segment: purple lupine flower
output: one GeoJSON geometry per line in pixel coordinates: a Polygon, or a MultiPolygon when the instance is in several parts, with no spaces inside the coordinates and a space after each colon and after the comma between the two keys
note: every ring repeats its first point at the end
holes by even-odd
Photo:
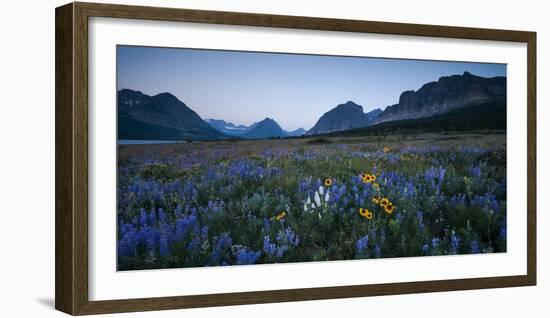
{"type": "Polygon", "coordinates": [[[446,171],[446,169],[441,166],[439,168],[439,182],[442,182],[444,178],[446,171]]]}
{"type": "Polygon", "coordinates": [[[304,193],[308,191],[309,185],[309,181],[303,180],[299,182],[298,190],[300,193],[304,193]]]}
{"type": "Polygon", "coordinates": [[[429,253],[429,246],[428,244],[424,244],[422,247],[422,250],[425,255],[428,255],[429,253]]]}
{"type": "Polygon", "coordinates": [[[261,253],[256,251],[250,250],[246,248],[242,248],[237,251],[237,259],[236,264],[239,265],[255,264],[259,257],[260,257],[261,253]]]}
{"type": "Polygon", "coordinates": [[[439,245],[439,240],[440,242],[439,238],[434,238],[436,237],[432,238],[431,243],[433,249],[436,249],[439,245]]]}
{"type": "Polygon", "coordinates": [[[477,240],[472,240],[470,243],[470,249],[472,254],[475,254],[480,252],[479,244],[477,240]]]}
{"type": "Polygon", "coordinates": [[[460,194],[454,194],[451,198],[451,204],[455,206],[465,206],[466,204],[466,195],[462,193],[458,193],[460,194]]]}
{"type": "Polygon", "coordinates": [[[507,235],[507,231],[506,224],[504,221],[503,224],[501,224],[499,232],[500,237],[505,239],[507,235]]]}
{"type": "Polygon", "coordinates": [[[165,256],[169,254],[170,252],[169,241],[167,235],[164,233],[160,235],[159,242],[159,252],[161,256],[165,256]]]}
{"type": "Polygon", "coordinates": [[[441,166],[437,167],[439,168],[431,167],[427,170],[426,171],[424,175],[425,180],[429,182],[436,191],[438,193],[441,188],[446,171],[446,169],[441,166]]]}
{"type": "Polygon", "coordinates": [[[332,202],[336,202],[340,201],[340,196],[339,192],[334,192],[330,198],[331,203],[332,202]]]}
{"type": "Polygon", "coordinates": [[[270,256],[274,256],[276,253],[276,251],[277,249],[275,244],[271,242],[269,236],[265,236],[264,238],[263,249],[266,254],[270,256]]]}
{"type": "Polygon", "coordinates": [[[227,251],[232,245],[232,240],[228,233],[225,232],[217,238],[211,255],[210,262],[215,265],[221,264],[222,260],[223,262],[224,255],[227,251]]]}
{"type": "Polygon", "coordinates": [[[474,177],[478,178],[481,174],[481,167],[479,166],[470,166],[469,170],[468,168],[470,174],[474,177]]]}
{"type": "Polygon", "coordinates": [[[365,236],[357,240],[356,245],[357,252],[358,254],[362,254],[364,253],[367,248],[368,250],[369,237],[370,236],[366,235],[365,236]]]}
{"type": "Polygon", "coordinates": [[[400,225],[403,224],[404,218],[404,217],[403,213],[398,212],[396,215],[396,219],[399,225],[400,223],[400,225]]]}
{"type": "Polygon", "coordinates": [[[264,217],[263,220],[263,232],[265,233],[269,233],[270,229],[270,223],[268,218],[264,217]]]}
{"type": "Polygon", "coordinates": [[[416,213],[416,217],[420,224],[421,223],[423,222],[423,212],[419,210],[416,213]]]}
{"type": "Polygon", "coordinates": [[[341,196],[345,194],[346,192],[346,186],[347,185],[343,184],[339,187],[338,192],[340,196],[341,196]]]}
{"type": "Polygon", "coordinates": [[[279,231],[276,238],[278,244],[287,245],[294,247],[296,247],[299,243],[299,237],[294,233],[290,227],[286,227],[285,232],[279,231]]]}
{"type": "Polygon", "coordinates": [[[277,234],[275,242],[271,242],[270,237],[265,235],[264,239],[264,243],[263,248],[265,253],[270,256],[278,258],[281,258],[290,248],[298,246],[299,242],[299,237],[294,233],[290,227],[288,227],[284,230],[280,230],[277,234]]]}
{"type": "Polygon", "coordinates": [[[117,251],[120,256],[132,257],[136,256],[137,239],[136,235],[136,231],[135,227],[131,224],[123,224],[120,228],[120,239],[117,244],[117,251]]]}
{"type": "Polygon", "coordinates": [[[451,239],[451,254],[457,254],[458,250],[459,244],[460,239],[459,236],[454,233],[454,231],[453,231],[451,239]]]}
{"type": "Polygon", "coordinates": [[[381,247],[377,244],[376,243],[374,250],[375,250],[375,254],[377,258],[380,258],[381,256],[381,247]]]}
{"type": "Polygon", "coordinates": [[[201,242],[199,237],[195,236],[187,245],[187,249],[192,252],[196,252],[199,249],[201,242]]]}
{"type": "Polygon", "coordinates": [[[154,251],[155,251],[160,237],[160,233],[159,233],[158,229],[154,228],[150,226],[146,226],[142,228],[137,232],[136,237],[139,243],[145,246],[147,250],[154,251]]]}
{"type": "Polygon", "coordinates": [[[474,206],[483,207],[481,208],[487,209],[487,212],[495,213],[499,211],[499,208],[500,204],[496,197],[496,195],[490,192],[488,192],[481,196],[476,196],[471,200],[471,204],[474,206]]]}
{"type": "Polygon", "coordinates": [[[148,226],[148,223],[149,219],[146,211],[144,210],[146,209],[141,208],[140,211],[139,221],[139,225],[140,227],[144,227],[148,226]]]}
{"type": "Polygon", "coordinates": [[[209,230],[208,226],[205,225],[201,227],[201,239],[206,241],[208,238],[208,230],[209,230]]]}
{"type": "Polygon", "coordinates": [[[215,248],[220,250],[223,249],[232,245],[232,240],[230,236],[229,237],[229,233],[226,232],[217,238],[217,239],[215,248]]]}
{"type": "Polygon", "coordinates": [[[188,215],[190,216],[185,216],[177,220],[176,219],[174,238],[175,241],[180,241],[184,239],[186,235],[190,232],[197,223],[197,217],[194,215],[188,215]]]}
{"type": "Polygon", "coordinates": [[[163,208],[159,208],[158,211],[158,219],[159,223],[163,224],[167,222],[167,217],[166,213],[165,213],[163,208]]]}
{"type": "Polygon", "coordinates": [[[415,192],[415,188],[412,181],[407,181],[405,185],[406,195],[409,196],[414,196],[415,192]]]}
{"type": "Polygon", "coordinates": [[[156,213],[155,208],[151,208],[151,210],[149,214],[149,219],[148,224],[152,226],[154,226],[156,223],[156,213]]]}

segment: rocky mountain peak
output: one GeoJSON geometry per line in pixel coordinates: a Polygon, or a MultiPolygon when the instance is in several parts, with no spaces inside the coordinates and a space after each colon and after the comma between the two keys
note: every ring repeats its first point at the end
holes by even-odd
{"type": "Polygon", "coordinates": [[[345,130],[367,126],[381,111],[379,109],[365,114],[362,106],[352,101],[347,101],[346,103],[340,104],[324,114],[310,130],[305,135],[310,135],[321,134],[345,130]]]}
{"type": "Polygon", "coordinates": [[[438,114],[445,113],[459,108],[504,100],[506,97],[506,77],[498,77],[486,78],[474,75],[466,71],[461,75],[454,75],[441,77],[438,81],[431,82],[424,84],[421,88],[416,91],[411,90],[405,91],[400,95],[398,104],[388,106],[380,116],[374,120],[373,124],[390,121],[428,117],[438,114]]]}

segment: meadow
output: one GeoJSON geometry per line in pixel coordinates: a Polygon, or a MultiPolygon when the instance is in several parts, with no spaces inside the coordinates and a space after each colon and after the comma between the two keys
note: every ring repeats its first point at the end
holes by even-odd
{"type": "Polygon", "coordinates": [[[117,217],[118,221],[118,270],[124,270],[340,260],[506,252],[506,135],[495,133],[424,134],[354,137],[319,137],[272,140],[236,140],[149,145],[118,145],[117,217]]]}

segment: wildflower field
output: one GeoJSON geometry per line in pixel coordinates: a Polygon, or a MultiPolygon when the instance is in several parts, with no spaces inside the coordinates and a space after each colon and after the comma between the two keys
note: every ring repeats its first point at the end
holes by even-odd
{"type": "Polygon", "coordinates": [[[118,234],[118,270],[340,260],[502,252],[506,252],[506,134],[427,134],[392,136],[309,138],[204,142],[173,144],[118,146],[118,234]]]}

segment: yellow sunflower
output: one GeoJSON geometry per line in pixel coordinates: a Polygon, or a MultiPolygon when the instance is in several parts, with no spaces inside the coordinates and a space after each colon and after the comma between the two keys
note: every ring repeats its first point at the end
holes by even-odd
{"type": "Polygon", "coordinates": [[[373,217],[373,213],[367,210],[366,218],[369,220],[371,220],[373,217]]]}
{"type": "Polygon", "coordinates": [[[286,217],[286,213],[287,212],[283,211],[281,212],[276,216],[276,220],[280,221],[284,219],[286,217]]]}
{"type": "Polygon", "coordinates": [[[388,205],[389,203],[390,205],[390,202],[388,198],[382,198],[380,201],[380,206],[384,207],[388,205]]]}
{"type": "Polygon", "coordinates": [[[324,182],[325,186],[330,187],[332,184],[332,180],[330,178],[326,178],[324,182]]]}
{"type": "Polygon", "coordinates": [[[372,202],[376,204],[379,204],[381,199],[381,197],[377,195],[378,196],[374,196],[372,199],[372,202]]]}
{"type": "Polygon", "coordinates": [[[385,206],[384,207],[385,212],[389,214],[392,214],[395,208],[395,207],[391,202],[389,203],[385,206]]]}
{"type": "Polygon", "coordinates": [[[369,220],[373,218],[373,213],[367,209],[365,208],[360,208],[359,210],[359,214],[364,217],[368,219],[369,220]]]}
{"type": "Polygon", "coordinates": [[[376,178],[377,177],[371,174],[364,174],[362,177],[363,184],[364,183],[369,183],[373,182],[376,178]]]}

